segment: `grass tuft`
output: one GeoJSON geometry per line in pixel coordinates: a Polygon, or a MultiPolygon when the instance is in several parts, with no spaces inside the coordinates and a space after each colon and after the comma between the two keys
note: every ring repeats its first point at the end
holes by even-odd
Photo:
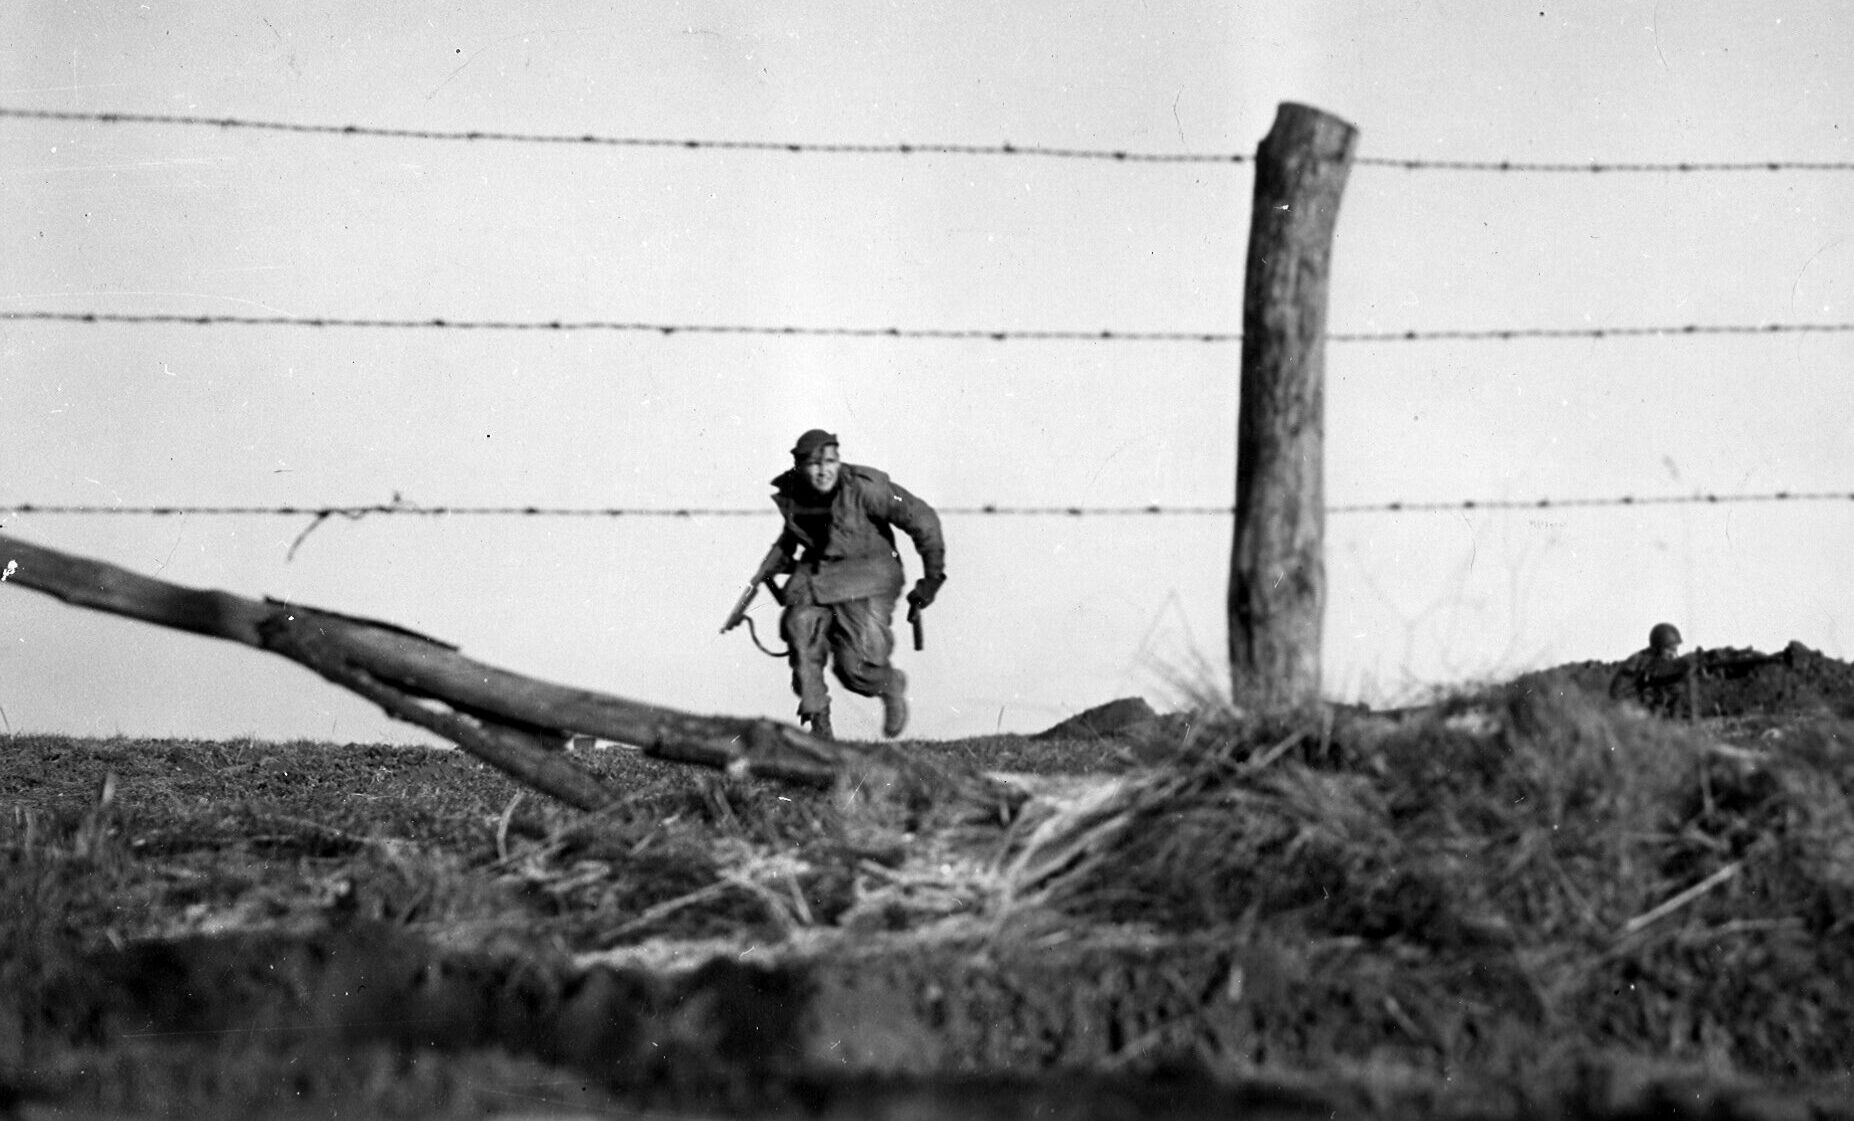
{"type": "Polygon", "coordinates": [[[1837,1051],[1854,1026],[1854,941],[1844,936],[1854,919],[1854,809],[1848,726],[1820,721],[1792,733],[1779,751],[1723,746],[1700,728],[1632,714],[1570,686],[1483,689],[1396,720],[1354,713],[1323,721],[1225,719],[1201,736],[1202,751],[1183,767],[1125,775],[1024,817],[1011,836],[1010,893],[1017,906],[1052,909],[1080,923],[1139,923],[1178,933],[1225,926],[1269,960],[1284,1017],[1312,1002],[1336,1000],[1356,1011],[1355,1033],[1402,1042],[1434,1064],[1531,1065],[1544,1037],[1576,1050],[1610,1047],[1782,1076],[1839,1070],[1837,1051]]]}

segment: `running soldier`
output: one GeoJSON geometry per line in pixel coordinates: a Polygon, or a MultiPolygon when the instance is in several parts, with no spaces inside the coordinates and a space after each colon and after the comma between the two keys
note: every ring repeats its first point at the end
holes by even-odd
{"type": "Polygon", "coordinates": [[[900,736],[908,721],[905,674],[889,663],[893,647],[892,616],[906,578],[893,530],[905,531],[922,560],[923,574],[905,598],[916,613],[932,604],[945,579],[943,538],[938,516],[930,506],[875,468],[842,462],[836,435],[814,428],[802,434],[792,449],[793,467],[774,478],[772,500],[782,516],[784,528],[755,575],[754,584],[790,574],[779,593],[783,607],[780,630],[787,644],[799,716],[819,738],[832,738],[830,697],[823,673],[827,657],[838,680],[854,694],[882,699],[884,707],[883,735],[900,736]]]}

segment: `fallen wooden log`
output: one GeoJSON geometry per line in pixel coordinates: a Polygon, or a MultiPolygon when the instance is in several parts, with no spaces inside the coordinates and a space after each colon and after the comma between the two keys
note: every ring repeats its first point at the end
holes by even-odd
{"type": "Polygon", "coordinates": [[[188,588],[0,534],[0,564],[8,583],[50,595],[70,604],[253,647],[286,657],[371,701],[395,718],[427,728],[523,783],[580,809],[596,810],[620,797],[560,749],[574,733],[618,741],[660,759],[827,787],[847,778],[865,789],[875,777],[883,786],[943,787],[947,793],[996,801],[1002,817],[1017,803],[1009,790],[923,768],[889,745],[859,745],[817,739],[796,727],[765,719],[696,715],[527,677],[464,657],[455,646],[393,624],[271,599],[253,600],[221,591],[188,588]]]}

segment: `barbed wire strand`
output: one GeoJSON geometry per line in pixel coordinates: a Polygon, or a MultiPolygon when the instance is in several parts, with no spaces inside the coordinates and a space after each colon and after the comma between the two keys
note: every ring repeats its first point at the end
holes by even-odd
{"type": "MultiPolygon", "coordinates": [[[[317,524],[335,516],[356,519],[378,515],[411,515],[431,517],[520,516],[591,518],[687,518],[763,517],[777,514],[772,507],[574,507],[527,505],[422,505],[403,502],[341,506],[186,505],[113,505],[18,503],[0,509],[11,515],[201,516],[258,516],[313,517],[317,524]]],[[[1409,500],[1329,505],[1324,512],[1331,514],[1460,512],[1832,501],[1854,501],[1854,490],[1846,491],[1780,491],[1759,493],[1620,496],[1580,498],[1409,500]]],[[[1203,504],[1087,505],[1016,505],[989,503],[935,507],[940,514],[958,516],[1230,516],[1236,512],[1232,505],[1203,504]]]]}
{"type": "MultiPolygon", "coordinates": [[[[443,130],[285,122],[225,116],[179,115],[108,111],[65,111],[0,107],[0,118],[106,124],[199,127],[355,137],[461,142],[560,144],[649,149],[744,151],[797,154],[858,155],[941,155],[1050,158],[1130,163],[1237,164],[1253,163],[1253,156],[1243,153],[1168,153],[1001,143],[984,145],[933,142],[849,143],[724,140],[619,136],[590,133],[531,133],[497,130],[443,130]]],[[[1577,174],[1832,171],[1854,171],[1854,161],[1807,160],[1619,162],[1588,161],[1444,160],[1364,156],[1353,159],[1354,165],[1416,171],[1577,174]]]]}
{"type": "Polygon", "coordinates": [[[360,137],[444,141],[559,144],[652,149],[741,151],[795,154],[1015,156],[1138,163],[1237,164],[1252,160],[1248,155],[1220,153],[1159,153],[1014,144],[1008,141],[987,145],[928,142],[848,143],[657,138],[592,134],[555,134],[484,130],[442,130],[296,123],[239,118],[114,112],[81,112],[0,108],[0,118],[93,122],[103,124],[166,125],[360,137]]]}
{"type": "Polygon", "coordinates": [[[685,334],[928,339],[1002,341],[1013,340],[1045,340],[1139,342],[1228,342],[1241,340],[1241,333],[1150,331],[997,329],[959,329],[825,326],[821,327],[651,323],[597,320],[481,320],[438,318],[369,319],[361,318],[28,311],[0,311],[0,321],[45,321],[87,324],[169,324],[193,326],[236,326],[429,330],[600,331],[648,333],[670,336],[685,334]]]}
{"type": "MultiPolygon", "coordinates": [[[[0,310],[0,321],[36,321],[86,324],[283,327],[337,329],[528,331],[610,331],[673,335],[688,334],[1004,341],[1145,342],[1233,343],[1242,341],[1242,332],[880,327],[660,323],[596,320],[482,320],[445,318],[355,318],[156,313],[62,312],[43,310],[0,310]]],[[[1699,336],[1854,333],[1854,322],[1820,323],[1700,324],[1570,328],[1507,328],[1331,332],[1325,341],[1342,344],[1442,341],[1504,341],[1699,336]]]]}
{"type": "Polygon", "coordinates": [[[1430,341],[1517,341],[1529,339],[1608,339],[1612,338],[1723,335],[1765,335],[1811,333],[1854,333],[1854,323],[1765,323],[1761,324],[1691,324],[1668,326],[1624,326],[1618,327],[1451,329],[1329,333],[1325,337],[1327,342],[1356,343],[1430,341]]]}
{"type": "Polygon", "coordinates": [[[1417,171],[1454,171],[1508,173],[1595,174],[1820,171],[1854,171],[1854,161],[1808,161],[1786,160],[1743,161],[1585,162],[1430,160],[1364,156],[1353,159],[1354,166],[1371,166],[1417,171]]]}

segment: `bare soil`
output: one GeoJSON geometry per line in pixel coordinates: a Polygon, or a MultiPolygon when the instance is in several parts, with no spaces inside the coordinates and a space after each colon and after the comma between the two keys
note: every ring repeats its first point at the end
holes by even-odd
{"type": "Polygon", "coordinates": [[[1268,722],[1209,712],[1076,725],[1059,734],[909,745],[945,764],[1005,775],[1032,795],[1014,821],[717,776],[604,744],[577,755],[628,798],[596,816],[548,804],[459,753],[379,745],[10,737],[0,749],[0,973],[0,1109],[18,1116],[518,1116],[1119,1117],[1854,1117],[1854,802],[1854,667],[1794,646],[1785,658],[1704,685],[1701,720],[1655,719],[1597,699],[1614,664],[1581,663],[1409,714],[1329,713],[1268,722]]]}

